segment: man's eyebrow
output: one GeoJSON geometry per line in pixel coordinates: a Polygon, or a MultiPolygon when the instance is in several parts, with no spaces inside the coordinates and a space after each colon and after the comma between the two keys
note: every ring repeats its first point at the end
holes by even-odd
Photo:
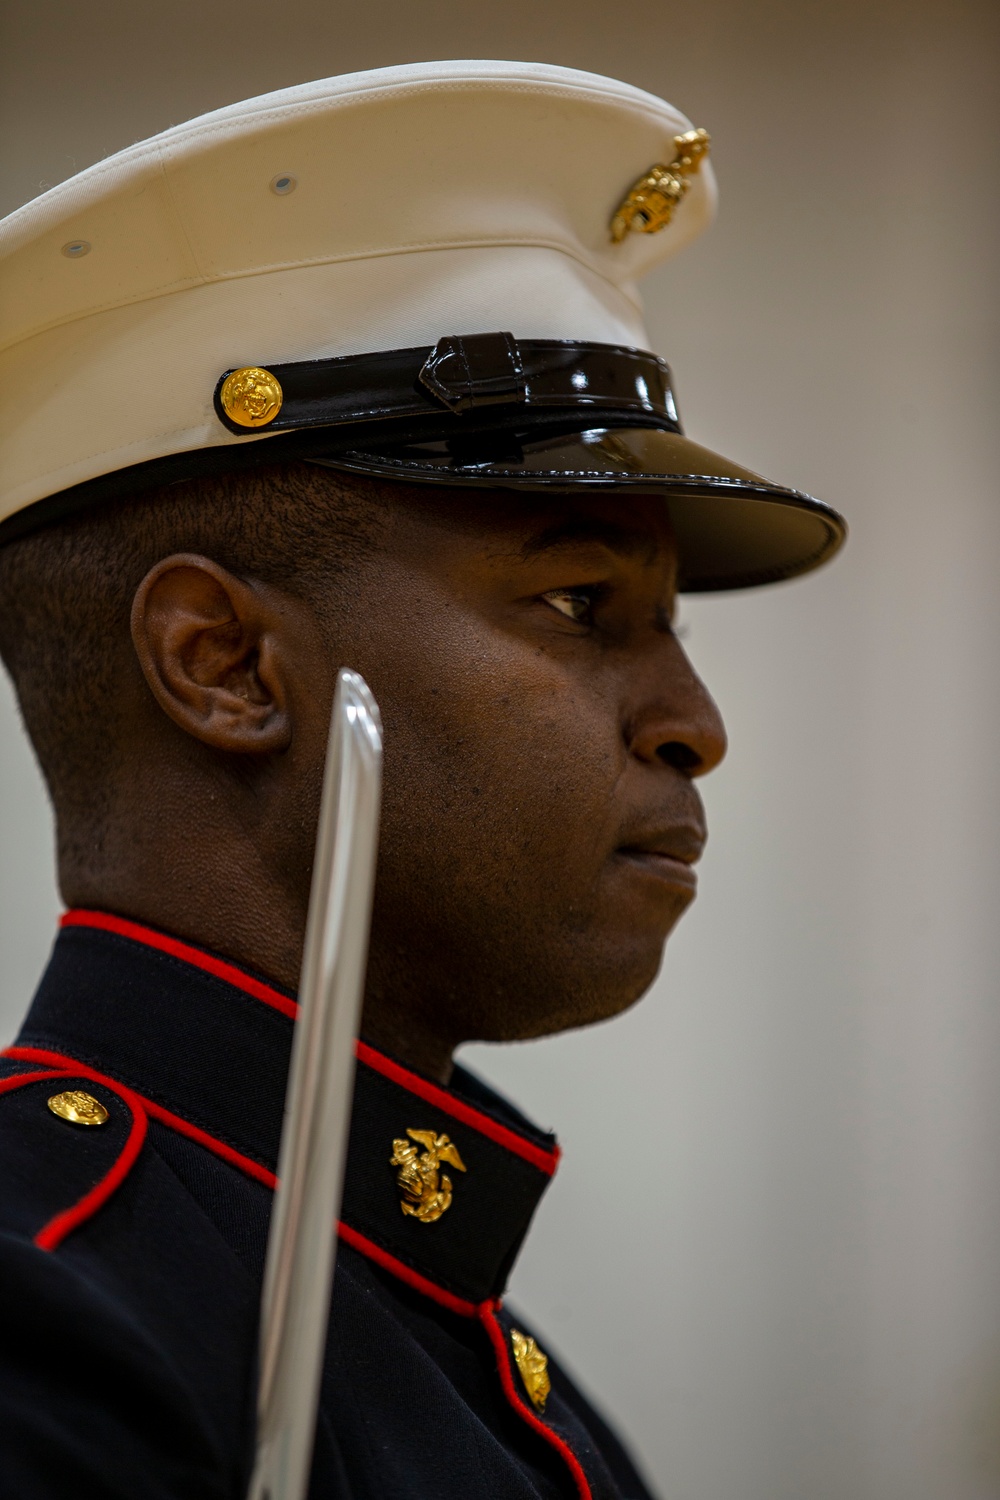
{"type": "Polygon", "coordinates": [[[642,554],[649,556],[657,551],[656,540],[647,529],[593,517],[571,517],[559,521],[528,538],[521,546],[520,555],[527,560],[544,553],[575,545],[597,543],[622,556],[631,557],[642,554]]]}

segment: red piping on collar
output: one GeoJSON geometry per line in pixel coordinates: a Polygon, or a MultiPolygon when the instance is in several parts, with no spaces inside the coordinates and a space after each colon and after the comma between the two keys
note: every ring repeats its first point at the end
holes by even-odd
{"type": "MultiPolygon", "coordinates": [[[[130,1113],[132,1122],[126,1142],[110,1170],[75,1204],[55,1215],[34,1237],[35,1246],[51,1253],[77,1228],[97,1213],[127,1177],[141,1150],[147,1132],[147,1116],[140,1100],[132,1091],[108,1080],[87,1067],[75,1065],[71,1068],[46,1069],[0,1080],[0,1094],[34,1083],[55,1079],[64,1082],[75,1077],[101,1083],[124,1102],[130,1113]]],[[[16,1057],[18,1051],[25,1052],[33,1049],[9,1049],[5,1055],[16,1057]]]]}
{"type": "Polygon", "coordinates": [[[357,1041],[356,1050],[358,1060],[451,1116],[488,1137],[550,1176],[555,1172],[559,1159],[559,1148],[548,1150],[526,1140],[515,1132],[452,1094],[379,1053],[362,1041],[357,1041]]]}
{"type": "Polygon", "coordinates": [[[525,1422],[551,1445],[565,1462],[573,1477],[581,1500],[592,1500],[592,1491],[581,1464],[567,1443],[528,1406],[515,1385],[511,1369],[510,1353],[504,1332],[496,1317],[501,1302],[497,1301],[483,1303],[479,1309],[479,1317],[494,1347],[501,1384],[507,1400],[525,1422]]]}
{"type": "MultiPolygon", "coordinates": [[[[61,919],[61,928],[86,927],[124,937],[180,960],[208,973],[294,1019],[298,1011],[297,1002],[230,963],[172,937],[124,918],[98,911],[76,909],[68,912],[61,919]]],[[[553,1176],[561,1155],[557,1146],[551,1149],[539,1146],[435,1084],[359,1041],[356,1045],[357,1060],[524,1159],[548,1176],[553,1176]]],[[[186,1134],[194,1129],[183,1122],[186,1134]]]]}
{"type": "Polygon", "coordinates": [[[431,1298],[450,1311],[466,1317],[476,1317],[481,1309],[475,1304],[459,1297],[426,1278],[342,1221],[338,1223],[338,1236],[350,1246],[416,1290],[431,1298]]]}
{"type": "Polygon", "coordinates": [[[181,960],[241,990],[293,1019],[297,1016],[298,1006],[293,999],[230,963],[172,937],[129,920],[99,911],[76,909],[64,914],[60,922],[61,928],[79,927],[92,928],[127,938],[181,960]]]}

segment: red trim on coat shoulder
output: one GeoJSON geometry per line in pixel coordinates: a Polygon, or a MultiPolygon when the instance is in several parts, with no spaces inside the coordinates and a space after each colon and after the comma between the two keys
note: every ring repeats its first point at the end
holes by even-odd
{"type": "Polygon", "coordinates": [[[571,1472],[581,1500],[592,1500],[592,1491],[581,1464],[567,1443],[541,1420],[522,1397],[514,1382],[510,1360],[510,1353],[504,1332],[496,1317],[500,1304],[498,1300],[482,1304],[479,1310],[479,1317],[494,1347],[501,1384],[508,1401],[526,1423],[550,1444],[559,1454],[571,1472]]]}
{"type": "MultiPolygon", "coordinates": [[[[97,1213],[127,1178],[139,1155],[145,1140],[147,1129],[147,1116],[137,1096],[119,1085],[111,1091],[126,1104],[133,1119],[126,1143],[113,1166],[97,1184],[74,1205],[53,1217],[34,1237],[34,1243],[42,1250],[52,1252],[75,1230],[97,1213]]],[[[64,1076],[89,1076],[75,1072],[64,1076]]]]}
{"type": "Polygon", "coordinates": [[[204,1147],[222,1159],[273,1190],[277,1185],[277,1178],[274,1173],[253,1159],[246,1156],[222,1141],[152,1101],[146,1101],[146,1106],[150,1115],[160,1123],[204,1147]]]}
{"type": "MultiPolygon", "coordinates": [[[[63,1067],[57,1069],[37,1070],[30,1073],[12,1075],[0,1081],[0,1094],[12,1091],[31,1083],[54,1079],[63,1079],[66,1075],[66,1071],[63,1067]]],[[[11,1055],[9,1052],[3,1055],[11,1055]]]]}
{"type": "Polygon", "coordinates": [[[338,1236],[347,1244],[416,1290],[431,1298],[449,1310],[466,1317],[476,1317],[479,1311],[477,1305],[459,1297],[426,1278],[342,1221],[338,1223],[338,1236]]]}
{"type": "MultiPolygon", "coordinates": [[[[98,1074],[93,1070],[74,1062],[72,1067],[41,1070],[0,1080],[0,1094],[37,1082],[83,1078],[99,1083],[124,1102],[130,1113],[132,1122],[126,1142],[111,1168],[77,1203],[55,1215],[34,1237],[36,1247],[48,1252],[54,1251],[73,1231],[97,1213],[126,1179],[140,1152],[146,1136],[147,1117],[139,1097],[130,1090],[98,1074]]],[[[23,1055],[35,1049],[6,1049],[4,1055],[20,1060],[34,1060],[23,1055]]]]}
{"type": "MultiPolygon", "coordinates": [[[[277,1182],[275,1173],[150,1099],[133,1093],[147,1114],[166,1126],[196,1142],[245,1173],[273,1189],[277,1182]]],[[[114,1079],[78,1063],[72,1058],[56,1052],[33,1048],[10,1047],[4,1050],[3,1055],[18,1060],[57,1064],[69,1071],[85,1075],[115,1091],[122,1091],[124,1087],[114,1079]]]]}
{"type": "Polygon", "coordinates": [[[245,972],[235,965],[172,937],[129,920],[99,911],[75,909],[64,914],[60,923],[61,928],[82,927],[104,931],[130,939],[145,946],[179,959],[241,990],[294,1020],[298,1011],[297,1002],[273,987],[245,972]]]}
{"type": "Polygon", "coordinates": [[[447,1114],[478,1131],[527,1161],[550,1177],[557,1168],[560,1154],[558,1147],[551,1149],[542,1148],[445,1090],[381,1054],[364,1042],[358,1041],[355,1048],[358,1060],[447,1114]]]}

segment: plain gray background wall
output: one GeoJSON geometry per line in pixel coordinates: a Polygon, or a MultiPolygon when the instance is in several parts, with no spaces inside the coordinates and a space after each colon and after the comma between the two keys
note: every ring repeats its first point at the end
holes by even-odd
{"type": "MultiPolygon", "coordinates": [[[[553,0],[230,3],[4,0],[0,4],[0,207],[4,212],[106,153],[213,106],[328,73],[436,57],[528,57],[615,74],[671,99],[712,132],[723,205],[717,227],[645,288],[654,343],[673,363],[690,434],[769,475],[826,496],[850,515],[850,549],[828,572],[801,583],[685,605],[690,649],[729,719],[731,757],[705,788],[713,832],[699,903],[673,941],[656,989],[631,1015],[604,1028],[515,1049],[469,1048],[469,1059],[562,1136],[567,1157],[515,1275],[514,1294],[635,1442],[666,1500],[989,1500],[1000,1495],[1000,1027],[997,1009],[1000,738],[997,447],[997,11],[985,2],[705,0],[698,4],[553,0]]],[[[46,954],[57,909],[45,799],[5,685],[0,710],[0,939],[3,1033],[11,1035],[46,954]]]]}

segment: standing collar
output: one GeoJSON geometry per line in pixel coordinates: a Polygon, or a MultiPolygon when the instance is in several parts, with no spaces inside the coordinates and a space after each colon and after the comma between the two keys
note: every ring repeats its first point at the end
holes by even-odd
{"type": "MultiPolygon", "coordinates": [[[[154,1105],[154,1115],[258,1179],[274,1184],[296,1005],[293,995],[225,960],[153,929],[102,912],[68,912],[16,1047],[73,1058],[133,1090],[154,1105]]],[[[555,1138],[539,1131],[477,1078],[458,1067],[447,1089],[360,1041],[341,1226],[342,1237],[374,1261],[459,1312],[500,1296],[538,1202],[559,1161],[555,1138]]]]}

